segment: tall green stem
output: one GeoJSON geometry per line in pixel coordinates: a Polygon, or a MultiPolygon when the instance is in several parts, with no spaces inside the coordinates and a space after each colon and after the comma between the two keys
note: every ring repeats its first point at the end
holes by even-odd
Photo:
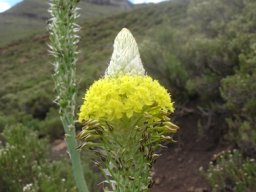
{"type": "Polygon", "coordinates": [[[55,72],[54,77],[57,94],[56,102],[58,103],[59,107],[60,114],[61,120],[63,124],[65,132],[65,138],[69,154],[71,159],[73,172],[77,188],[79,192],[89,192],[88,188],[84,178],[83,169],[81,163],[79,150],[78,152],[77,148],[76,133],[74,124],[75,116],[76,92],[77,94],[76,85],[76,81],[75,77],[76,69],[77,54],[78,54],[77,48],[77,44],[79,41],[78,37],[76,34],[79,30],[79,26],[75,22],[77,15],[77,4],[80,0],[51,0],[49,12],[51,13],[52,17],[49,22],[50,40],[50,51],[54,58],[54,67],[55,72]]]}

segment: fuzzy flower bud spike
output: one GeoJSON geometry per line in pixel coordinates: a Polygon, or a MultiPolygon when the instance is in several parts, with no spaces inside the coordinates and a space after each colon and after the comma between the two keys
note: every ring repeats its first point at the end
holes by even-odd
{"type": "Polygon", "coordinates": [[[119,33],[115,39],[114,44],[114,50],[111,59],[110,63],[105,73],[106,76],[121,75],[125,74],[130,75],[145,75],[145,71],[143,67],[139,52],[139,50],[136,41],[131,33],[128,29],[124,28],[119,32],[119,33]]]}
{"type": "Polygon", "coordinates": [[[156,150],[160,148],[162,142],[168,142],[172,141],[172,135],[177,131],[177,126],[170,122],[169,114],[174,111],[173,103],[167,90],[159,84],[159,82],[146,75],[140,57],[136,42],[128,29],[123,29],[116,38],[114,44],[114,51],[108,69],[106,70],[105,77],[95,82],[85,94],[84,102],[80,109],[79,120],[84,125],[83,129],[78,136],[82,140],[83,145],[95,151],[99,156],[97,161],[106,178],[106,184],[105,191],[126,192],[148,192],[151,181],[150,174],[152,163],[160,154],[155,154],[156,150]]]}

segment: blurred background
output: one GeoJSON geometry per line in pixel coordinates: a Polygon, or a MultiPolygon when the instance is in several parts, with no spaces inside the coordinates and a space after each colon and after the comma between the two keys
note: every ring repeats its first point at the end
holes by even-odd
{"type": "MultiPolygon", "coordinates": [[[[138,42],[141,55],[146,71],[168,89],[175,103],[176,110],[172,117],[173,121],[181,128],[175,136],[177,143],[169,145],[167,149],[161,151],[162,155],[156,162],[152,170],[153,180],[151,191],[156,192],[206,192],[210,191],[235,192],[256,192],[256,126],[256,0],[171,0],[167,1],[153,0],[79,0],[80,14],[78,22],[81,27],[79,48],[80,52],[77,66],[78,88],[77,107],[81,104],[84,91],[97,79],[102,77],[110,59],[114,38],[123,27],[130,29],[138,42]]],[[[53,102],[55,94],[52,76],[53,68],[48,51],[48,36],[47,29],[49,1],[43,0],[0,0],[0,158],[0,192],[40,191],[44,192],[67,191],[75,191],[74,184],[63,138],[63,130],[58,114],[58,108],[53,102]]],[[[94,156],[85,150],[83,157],[86,177],[90,184],[91,191],[100,191],[101,187],[98,183],[101,177],[91,160],[94,156]]]]}

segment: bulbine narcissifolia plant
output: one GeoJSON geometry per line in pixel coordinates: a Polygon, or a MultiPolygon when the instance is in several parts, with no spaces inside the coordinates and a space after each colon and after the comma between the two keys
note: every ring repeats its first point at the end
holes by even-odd
{"type": "Polygon", "coordinates": [[[169,116],[174,110],[173,103],[167,90],[163,87],[155,80],[147,76],[142,64],[136,41],[128,29],[123,29],[117,36],[114,43],[114,49],[111,60],[104,77],[94,83],[85,94],[84,102],[80,109],[79,120],[83,125],[83,129],[78,136],[83,142],[82,147],[86,147],[93,150],[99,157],[96,161],[106,178],[106,183],[105,191],[126,192],[141,192],[148,191],[151,181],[151,168],[153,161],[160,155],[155,152],[162,147],[161,142],[173,141],[171,135],[176,132],[177,126],[171,123],[169,116]]]}
{"type": "Polygon", "coordinates": [[[84,178],[83,169],[81,164],[80,155],[79,151],[77,149],[78,145],[76,139],[76,133],[74,124],[75,120],[76,88],[76,79],[75,79],[77,55],[78,53],[77,49],[77,45],[79,40],[77,33],[79,30],[79,26],[75,22],[78,16],[77,9],[77,5],[80,0],[51,0],[50,7],[49,11],[52,17],[49,24],[50,40],[50,52],[54,58],[54,62],[53,60],[55,74],[54,75],[55,85],[57,93],[56,101],[59,106],[59,111],[61,120],[63,124],[65,132],[65,139],[67,146],[68,152],[71,159],[73,172],[77,187],[80,192],[88,192],[88,188],[84,178]]]}

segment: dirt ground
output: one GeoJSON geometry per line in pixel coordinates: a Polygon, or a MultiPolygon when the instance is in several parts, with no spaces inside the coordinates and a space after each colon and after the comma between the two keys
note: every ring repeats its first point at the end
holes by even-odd
{"type": "Polygon", "coordinates": [[[156,162],[154,169],[154,183],[151,190],[153,192],[208,192],[210,191],[209,187],[203,177],[199,170],[201,166],[205,168],[208,164],[211,159],[212,159],[213,155],[225,149],[225,147],[219,144],[215,143],[212,139],[198,136],[197,123],[196,115],[189,113],[176,120],[178,125],[180,126],[180,130],[178,131],[176,140],[179,142],[170,145],[166,150],[162,151],[162,155],[156,162]]]}

